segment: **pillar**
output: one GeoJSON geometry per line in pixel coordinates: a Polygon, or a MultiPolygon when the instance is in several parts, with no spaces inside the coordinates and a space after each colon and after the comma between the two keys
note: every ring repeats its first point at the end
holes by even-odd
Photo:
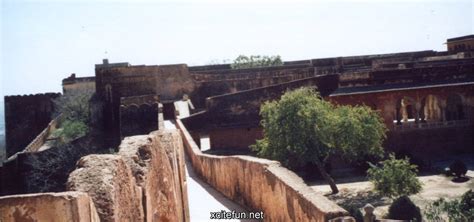
{"type": "Polygon", "coordinates": [[[375,208],[370,204],[366,204],[363,208],[364,210],[364,214],[363,221],[366,222],[375,222],[376,216],[375,218],[374,212],[373,214],[375,208]]]}

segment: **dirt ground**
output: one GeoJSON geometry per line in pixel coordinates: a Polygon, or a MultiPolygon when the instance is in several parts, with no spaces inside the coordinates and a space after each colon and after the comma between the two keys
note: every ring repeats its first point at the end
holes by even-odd
{"type": "MultiPolygon", "coordinates": [[[[343,207],[346,206],[353,205],[360,208],[369,203],[376,207],[375,213],[378,219],[387,213],[391,200],[387,198],[382,197],[373,191],[373,185],[364,177],[358,176],[360,177],[343,178],[335,179],[340,191],[337,195],[330,195],[331,190],[330,187],[321,181],[308,184],[317,192],[323,194],[343,207]]],[[[452,182],[453,177],[448,177],[442,174],[421,176],[418,177],[423,184],[422,192],[409,196],[412,200],[422,211],[429,203],[442,197],[448,199],[452,199],[457,198],[470,189],[474,189],[474,159],[470,159],[468,162],[468,171],[467,176],[470,180],[460,183],[452,182]]],[[[440,166],[448,165],[448,163],[439,162],[440,166]]]]}

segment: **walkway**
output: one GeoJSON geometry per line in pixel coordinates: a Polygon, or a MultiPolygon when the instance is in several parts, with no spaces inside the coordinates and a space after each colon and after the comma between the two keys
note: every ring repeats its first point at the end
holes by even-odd
{"type": "MultiPolygon", "coordinates": [[[[219,212],[223,210],[228,211],[234,210],[237,212],[242,212],[247,211],[243,207],[227,198],[208,184],[203,181],[196,175],[192,166],[188,159],[186,157],[186,165],[187,187],[189,206],[190,219],[192,222],[211,221],[210,218],[211,212],[219,212]]],[[[176,129],[175,125],[170,121],[165,121],[164,125],[166,129],[176,129]]],[[[239,220],[224,220],[227,221],[241,221],[239,220]]]]}

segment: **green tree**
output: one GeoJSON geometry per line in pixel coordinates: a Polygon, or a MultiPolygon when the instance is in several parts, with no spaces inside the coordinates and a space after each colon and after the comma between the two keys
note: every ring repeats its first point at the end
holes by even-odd
{"type": "Polygon", "coordinates": [[[64,121],[60,124],[60,128],[53,132],[53,136],[59,138],[57,145],[70,142],[70,141],[82,136],[86,135],[89,131],[88,125],[90,121],[90,110],[89,101],[93,94],[93,90],[77,89],[68,91],[63,95],[59,97],[53,101],[55,105],[56,115],[61,114],[64,121]]]}
{"type": "Polygon", "coordinates": [[[231,65],[232,69],[238,69],[249,68],[260,67],[275,66],[279,66],[283,65],[283,61],[282,61],[280,56],[279,55],[275,56],[266,56],[254,55],[250,56],[240,55],[235,59],[231,65]]]}
{"type": "Polygon", "coordinates": [[[285,166],[293,168],[301,164],[312,163],[316,165],[321,175],[329,184],[333,193],[338,193],[338,189],[332,177],[326,172],[324,165],[331,155],[338,154],[352,161],[356,160],[360,157],[368,155],[381,155],[383,151],[381,145],[385,135],[386,129],[378,113],[364,106],[355,107],[345,106],[335,106],[328,102],[323,100],[315,90],[308,88],[302,88],[285,93],[279,101],[266,102],[261,107],[260,114],[262,118],[261,124],[264,129],[264,138],[250,147],[260,156],[266,158],[278,160],[285,166]]]}
{"type": "Polygon", "coordinates": [[[390,198],[395,199],[400,197],[418,193],[421,189],[422,185],[417,176],[417,166],[410,163],[408,158],[402,159],[396,159],[394,154],[390,154],[388,159],[380,162],[381,166],[371,165],[367,172],[369,179],[374,185],[375,190],[381,194],[390,198]]]}

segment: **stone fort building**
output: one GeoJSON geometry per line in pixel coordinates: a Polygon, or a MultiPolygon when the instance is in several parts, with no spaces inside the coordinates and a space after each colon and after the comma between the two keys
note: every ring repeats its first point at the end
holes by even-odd
{"type": "MultiPolygon", "coordinates": [[[[128,63],[109,63],[106,59],[95,67],[95,76],[78,78],[74,74],[63,80],[63,91],[82,90],[91,90],[96,92],[91,102],[94,124],[107,133],[107,142],[116,147],[125,136],[145,134],[159,128],[158,124],[159,112],[165,120],[180,117],[198,144],[205,138],[209,138],[206,145],[215,150],[245,150],[258,139],[262,137],[262,130],[259,124],[259,106],[263,101],[277,99],[287,90],[303,86],[317,87],[323,98],[337,104],[366,105],[380,112],[389,131],[385,146],[388,150],[409,152],[413,154],[432,155],[455,150],[473,151],[474,124],[474,34],[446,40],[447,51],[422,51],[290,61],[280,66],[243,69],[232,69],[230,64],[198,66],[189,66],[185,64],[165,65],[132,65],[128,63]]],[[[50,100],[60,94],[40,94],[42,95],[5,96],[7,157],[22,150],[46,127],[51,119],[52,108],[50,100]]]]}
{"type": "MultiPolygon", "coordinates": [[[[389,130],[384,146],[387,150],[407,154],[427,160],[450,153],[472,155],[474,147],[474,35],[447,39],[447,51],[438,52],[433,50],[385,54],[288,61],[279,66],[243,69],[232,69],[230,64],[199,66],[188,66],[184,64],[147,66],[124,63],[109,63],[106,59],[95,67],[95,77],[77,77],[73,74],[62,81],[63,93],[94,93],[89,102],[92,128],[102,134],[85,136],[72,141],[67,148],[46,146],[61,118],[56,116],[52,100],[62,95],[57,93],[5,97],[6,138],[8,159],[0,169],[0,195],[35,193],[0,197],[0,221],[50,220],[52,215],[60,215],[59,221],[190,221],[184,155],[185,151],[193,169],[203,180],[228,198],[242,205],[265,212],[265,219],[271,221],[344,221],[354,221],[344,209],[308,187],[301,178],[275,161],[246,156],[218,156],[211,153],[248,153],[250,145],[263,136],[259,114],[260,105],[265,101],[278,99],[285,91],[305,86],[317,88],[323,98],[336,104],[366,105],[379,112],[389,130]],[[34,164],[48,163],[51,157],[58,161],[58,153],[76,152],[67,163],[59,157],[59,168],[41,168],[34,164]],[[38,191],[33,177],[46,185],[47,179],[62,182],[55,187],[38,191]],[[163,120],[175,120],[175,129],[166,128],[163,120]],[[92,150],[90,139],[97,139],[101,144],[92,150]],[[111,147],[117,152],[98,154],[111,147]],[[87,149],[88,153],[77,152],[87,149]]],[[[333,164],[341,168],[345,165],[333,159],[333,164]]]]}

